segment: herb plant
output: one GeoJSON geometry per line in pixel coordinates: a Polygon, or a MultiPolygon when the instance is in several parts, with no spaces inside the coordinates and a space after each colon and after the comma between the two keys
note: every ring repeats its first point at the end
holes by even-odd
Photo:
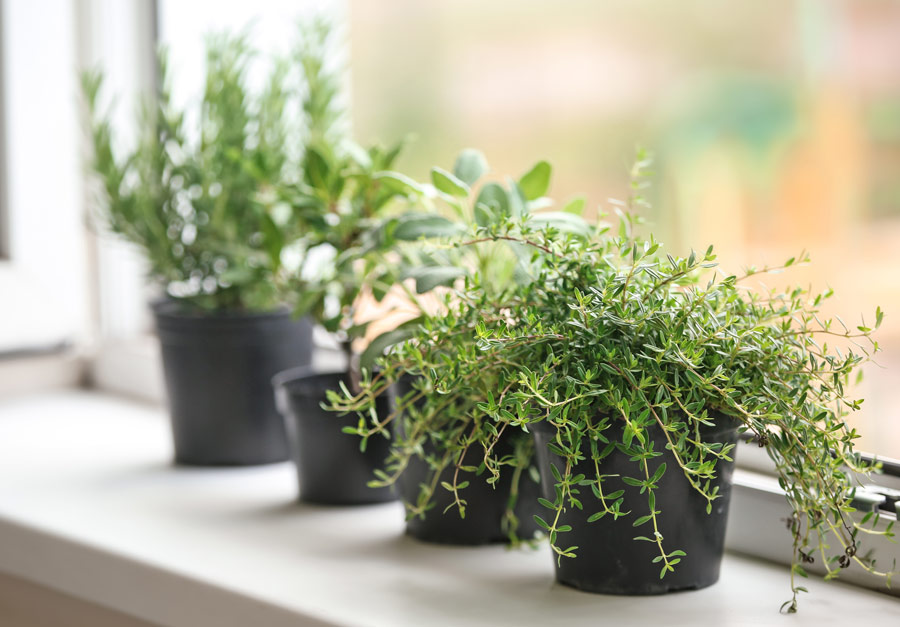
{"type": "MultiPolygon", "coordinates": [[[[460,445],[482,447],[485,467],[492,475],[501,465],[523,462],[490,454],[503,431],[534,429],[541,422],[556,433],[550,447],[561,463],[554,467],[555,499],[541,501],[549,512],[536,520],[548,534],[558,559],[577,559],[578,546],[567,546],[561,516],[570,507],[592,512],[590,521],[609,516],[635,528],[635,541],[655,545],[661,579],[677,568],[685,553],[659,533],[658,521],[669,514],[658,505],[658,482],[665,473],[680,472],[710,508],[719,495],[713,485],[722,464],[730,461],[733,446],[704,439],[707,427],[731,425],[750,435],[770,454],[793,513],[792,599],[783,608],[795,612],[804,564],[819,552],[830,579],[853,561],[872,573],[891,577],[862,551],[862,537],[872,533],[894,535],[890,525],[878,531],[877,516],[854,519],[851,502],[857,474],[865,475],[878,469],[854,452],[855,431],[844,419],[863,402],[849,394],[848,383],[879,346],[871,336],[884,317],[879,308],[872,323],[853,327],[822,317],[821,306],[832,293],[813,294],[802,288],[758,292],[745,287],[750,277],[781,271],[807,260],[805,254],[776,267],[750,268],[740,275],[718,272],[714,248],[682,258],[660,253],[660,243],[636,235],[634,210],[643,203],[641,170],[649,162],[642,155],[635,167],[631,199],[621,207],[618,233],[601,228],[591,241],[559,237],[553,229],[534,229],[526,221],[499,220],[479,227],[461,246],[484,241],[513,242],[533,250],[535,278],[515,291],[491,296],[491,288],[473,274],[444,310],[425,319],[419,334],[382,361],[386,368],[413,368],[428,380],[411,402],[432,388],[436,414],[442,402],[473,398],[468,428],[450,434],[460,445]],[[602,474],[602,461],[610,455],[627,455],[634,472],[620,477],[602,474]],[[677,465],[666,468],[653,444],[652,435],[661,433],[677,465]],[[624,485],[640,488],[641,500],[625,502],[624,485]],[[596,471],[575,475],[573,468],[586,460],[596,471]]],[[[358,432],[366,437],[384,425],[360,423],[358,432]]],[[[457,495],[463,486],[455,477],[443,487],[457,495]]],[[[462,471],[459,454],[444,461],[462,471]]],[[[388,470],[402,472],[402,456],[388,470]]],[[[377,375],[368,390],[378,390],[377,375]]]]}
{"type": "MultiPolygon", "coordinates": [[[[354,341],[365,336],[370,320],[361,320],[367,300],[381,302],[394,285],[414,301],[415,295],[402,283],[397,261],[401,244],[429,234],[420,228],[439,218],[408,210],[407,200],[417,199],[423,192],[422,188],[408,177],[391,170],[403,147],[402,141],[387,148],[376,145],[364,149],[350,138],[346,110],[340,96],[340,67],[330,63],[328,55],[334,33],[327,22],[315,21],[307,28],[296,58],[307,87],[301,102],[306,131],[298,178],[279,187],[275,206],[290,206],[292,220],[304,233],[302,240],[306,253],[289,283],[290,296],[298,313],[309,313],[330,332],[337,334],[348,360],[352,385],[356,386],[360,376],[359,356],[354,347],[354,341]]],[[[398,330],[384,334],[373,342],[368,355],[374,355],[404,333],[398,330]]]]}
{"type": "Polygon", "coordinates": [[[148,261],[150,276],[165,287],[168,295],[188,308],[210,311],[267,311],[281,304],[277,286],[283,272],[282,250],[296,234],[260,199],[287,177],[291,167],[286,148],[293,134],[288,114],[295,90],[290,89],[289,64],[284,58],[273,62],[264,88],[259,94],[248,88],[247,73],[257,55],[244,36],[216,35],[207,40],[205,86],[198,109],[197,136],[186,125],[187,111],[172,104],[166,54],[159,55],[160,92],[143,106],[138,122],[139,134],[133,149],[120,152],[108,111],[101,108],[102,72],[85,72],[81,83],[89,110],[94,172],[99,183],[97,204],[101,218],[115,234],[139,246],[148,261]]]}
{"type": "MultiPolygon", "coordinates": [[[[503,319],[502,304],[518,298],[535,277],[533,248],[509,237],[479,234],[465,241],[430,242],[424,251],[414,248],[406,258],[406,276],[415,279],[418,293],[460,280],[477,282],[483,289],[484,307],[464,310],[467,315],[457,315],[454,292],[446,293],[437,309],[445,313],[435,316],[423,310],[418,327],[407,329],[402,342],[380,361],[381,371],[364,382],[361,390],[331,395],[334,410],[366,412],[376,398],[392,388],[399,390],[393,413],[368,423],[362,418],[357,428],[346,430],[369,439],[394,424],[391,452],[383,470],[378,470],[371,485],[380,487],[395,484],[414,458],[421,458],[429,468],[416,500],[406,504],[409,517],[423,517],[434,508],[437,490],[450,492],[451,501],[442,514],[454,508],[463,519],[468,505],[464,491],[473,481],[484,481],[495,487],[503,472],[511,473],[511,489],[501,526],[514,543],[520,524],[515,512],[522,481],[537,481],[532,463],[534,444],[528,432],[494,422],[481,408],[501,385],[503,372],[497,363],[479,358],[477,328],[486,309],[496,310],[489,315],[503,319]],[[467,360],[452,361],[457,353],[466,353],[467,360]],[[452,347],[437,338],[452,338],[452,347]],[[484,367],[466,367],[474,363],[484,367]]],[[[435,214],[408,228],[413,233],[435,237],[460,235],[498,221],[527,219],[531,224],[550,225],[560,237],[586,237],[592,230],[578,214],[579,202],[562,212],[532,213],[552,203],[545,196],[550,183],[551,165],[540,161],[516,181],[478,183],[489,167],[482,153],[469,149],[459,155],[452,172],[434,167],[431,177],[433,194],[423,197],[435,214]]]]}

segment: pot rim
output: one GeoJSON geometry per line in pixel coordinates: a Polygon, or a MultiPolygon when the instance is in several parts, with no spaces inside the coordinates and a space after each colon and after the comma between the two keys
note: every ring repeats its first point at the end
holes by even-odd
{"type": "Polygon", "coordinates": [[[347,369],[327,368],[319,368],[313,365],[300,366],[281,371],[275,374],[271,379],[271,385],[276,389],[283,388],[287,389],[292,383],[303,382],[318,377],[345,377],[349,374],[347,369]]]}
{"type": "MultiPolygon", "coordinates": [[[[722,413],[716,412],[716,416],[710,416],[716,418],[716,423],[713,427],[705,426],[701,426],[701,429],[706,429],[710,430],[708,433],[716,434],[739,429],[743,423],[737,419],[722,413]]],[[[538,421],[531,422],[526,425],[530,433],[536,433],[551,434],[556,433],[556,428],[545,420],[542,419],[538,421]]]]}
{"type": "Polygon", "coordinates": [[[184,310],[182,304],[174,299],[166,297],[150,301],[151,310],[157,318],[177,320],[201,320],[234,321],[251,320],[291,316],[291,309],[285,304],[280,305],[273,309],[265,310],[250,310],[238,311],[224,310],[198,311],[184,310]]]}

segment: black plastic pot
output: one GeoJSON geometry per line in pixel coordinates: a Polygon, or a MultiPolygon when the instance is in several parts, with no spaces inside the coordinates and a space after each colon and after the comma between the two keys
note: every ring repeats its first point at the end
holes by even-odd
{"type": "MultiPolygon", "coordinates": [[[[469,485],[460,491],[460,497],[466,501],[465,518],[460,517],[451,493],[438,485],[432,498],[433,507],[426,512],[424,518],[416,516],[407,521],[407,533],[422,541],[441,544],[460,545],[478,545],[510,542],[509,534],[503,525],[513,483],[513,469],[503,466],[500,478],[494,487],[485,482],[489,474],[460,473],[460,481],[469,480],[469,485]]],[[[518,482],[518,493],[513,511],[518,521],[516,536],[522,539],[532,539],[538,529],[533,518],[540,508],[536,501],[540,494],[540,486],[525,471],[521,475],[518,482]]],[[[432,480],[430,469],[424,460],[414,456],[397,482],[404,502],[415,503],[418,498],[421,484],[432,480]]],[[[511,453],[514,446],[513,438],[519,434],[503,435],[494,448],[501,455],[511,453]]],[[[484,453],[479,449],[469,449],[464,458],[464,465],[479,466],[484,453]]],[[[444,469],[439,481],[452,481],[453,469],[444,469]]],[[[426,446],[426,455],[431,447],[426,446]]]]}
{"type": "MultiPolygon", "coordinates": [[[[279,410],[283,414],[293,459],[297,467],[300,500],[309,503],[333,505],[360,505],[396,500],[397,496],[393,488],[372,488],[367,485],[374,477],[374,469],[380,468],[389,453],[390,440],[379,436],[370,438],[365,451],[360,451],[360,437],[342,432],[343,426],[356,426],[358,419],[355,415],[342,416],[322,409],[321,404],[327,401],[327,390],[339,390],[339,384],[342,380],[349,385],[349,375],[345,372],[317,372],[310,368],[298,368],[278,374],[272,381],[279,410]]],[[[386,416],[391,411],[391,401],[386,395],[376,400],[376,411],[379,416],[386,416]]]]}
{"type": "MultiPolygon", "coordinates": [[[[636,528],[632,526],[633,521],[649,512],[646,494],[613,478],[604,481],[604,491],[625,490],[623,510],[632,512],[616,521],[609,515],[589,524],[588,517],[600,509],[589,490],[582,490],[583,511],[569,506],[560,518],[560,525],[572,525],[572,531],[561,533],[557,541],[564,547],[577,546],[576,557],[558,559],[554,552],[557,581],[580,590],[604,594],[647,595],[708,587],[718,580],[723,551],[734,464],[718,461],[716,483],[721,497],[713,501],[711,514],[706,514],[706,500],[689,483],[680,470],[672,453],[665,449],[666,438],[660,429],[650,431],[655,450],[665,452],[648,463],[651,475],[663,460],[668,466],[656,492],[656,509],[662,513],[656,518],[668,553],[679,548],[687,553],[673,571],[660,578],[661,564],[652,560],[660,554],[656,542],[634,541],[635,536],[653,537],[652,522],[636,528]]],[[[555,436],[555,430],[544,422],[534,425],[536,452],[545,498],[554,500],[554,480],[549,466],[553,462],[561,472],[565,463],[546,446],[555,436]]],[[[600,463],[600,473],[633,477],[638,475],[638,465],[619,451],[615,451],[600,463]]],[[[722,417],[723,426],[700,431],[705,442],[735,443],[737,436],[736,423],[722,417]]],[[[587,458],[574,467],[573,474],[596,475],[586,442],[581,450],[587,458]]],[[[542,516],[546,521],[549,510],[544,509],[542,516]]],[[[607,432],[612,442],[618,435],[607,432]]]]}
{"type": "MultiPolygon", "coordinates": [[[[438,485],[432,498],[433,507],[426,512],[424,518],[416,516],[407,521],[407,533],[422,541],[440,544],[461,545],[478,545],[509,542],[510,538],[504,522],[513,485],[514,473],[511,467],[503,466],[500,478],[493,487],[486,482],[488,474],[460,473],[460,481],[469,480],[469,485],[460,491],[460,497],[466,501],[465,518],[460,517],[451,493],[438,485]]],[[[541,496],[540,487],[525,470],[518,479],[518,493],[513,511],[518,521],[516,536],[521,539],[532,539],[538,529],[533,517],[541,509],[536,499],[541,496]]],[[[417,503],[421,484],[432,482],[432,470],[421,457],[412,457],[397,483],[401,498],[407,503],[417,503]]],[[[494,450],[500,456],[512,454],[515,449],[515,437],[531,437],[521,432],[503,433],[494,450]]],[[[481,447],[472,447],[465,453],[463,465],[479,467],[484,457],[481,447]]],[[[412,390],[412,378],[405,378],[396,384],[398,398],[412,390]]],[[[454,469],[444,469],[438,481],[452,481],[454,469]]],[[[435,454],[435,448],[427,442],[424,447],[424,455],[435,454]]]]}
{"type": "Polygon", "coordinates": [[[187,465],[253,465],[283,461],[289,457],[283,422],[277,412],[271,393],[270,380],[274,374],[287,368],[310,363],[312,348],[312,327],[307,319],[294,320],[287,310],[256,314],[186,314],[174,303],[167,301],[154,306],[157,331],[160,341],[175,449],[175,463],[187,465]]]}

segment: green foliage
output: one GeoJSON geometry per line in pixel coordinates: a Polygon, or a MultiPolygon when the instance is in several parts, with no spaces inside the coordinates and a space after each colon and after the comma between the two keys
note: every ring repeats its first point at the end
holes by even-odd
{"type": "Polygon", "coordinates": [[[530,216],[531,221],[559,232],[585,237],[592,235],[593,228],[581,218],[580,211],[536,213],[550,201],[543,197],[549,187],[552,168],[546,161],[539,162],[517,181],[508,178],[505,182],[481,180],[489,170],[488,162],[482,153],[473,149],[466,149],[460,153],[451,172],[435,166],[431,172],[433,194],[424,194],[419,201],[428,214],[399,227],[413,239],[419,237],[435,239],[424,249],[411,249],[404,260],[404,276],[415,278],[418,294],[440,286],[451,286],[461,277],[471,275],[480,277],[481,283],[498,293],[510,287],[512,283],[526,283],[533,278],[531,252],[516,241],[505,240],[503,246],[497,246],[491,237],[479,237],[463,246],[452,236],[463,237],[478,226],[489,229],[510,219],[530,216]],[[525,181],[532,193],[527,196],[521,186],[525,181]]]}
{"type": "Polygon", "coordinates": [[[186,112],[171,104],[168,67],[164,52],[159,58],[162,88],[156,98],[144,105],[139,120],[139,136],[134,147],[120,155],[108,112],[99,105],[104,77],[99,70],[82,75],[82,89],[89,108],[94,170],[98,184],[97,213],[113,232],[140,247],[148,261],[151,276],[166,288],[169,296],[188,306],[205,310],[268,310],[281,302],[276,286],[283,269],[281,253],[294,234],[262,199],[288,175],[290,169],[285,150],[291,131],[286,114],[292,97],[286,87],[290,67],[284,59],[274,62],[262,93],[253,93],[247,86],[247,70],[256,56],[244,36],[216,36],[208,38],[206,53],[206,79],[198,113],[199,137],[190,137],[185,124],[186,112]]]}
{"type": "MultiPolygon", "coordinates": [[[[659,242],[637,236],[635,210],[642,205],[643,172],[650,160],[641,154],[633,172],[632,197],[618,208],[619,227],[615,233],[601,229],[589,240],[561,236],[557,229],[535,228],[530,215],[477,226],[474,233],[458,243],[462,248],[477,243],[514,244],[529,251],[532,279],[498,292],[479,272],[469,276],[464,287],[446,300],[446,310],[424,318],[417,333],[382,361],[385,370],[363,386],[363,393],[336,403],[344,409],[361,409],[401,372],[417,373],[423,382],[414,396],[402,399],[399,413],[413,401],[430,408],[420,439],[437,431],[453,465],[462,447],[482,447],[484,467],[492,478],[503,464],[516,464],[516,460],[498,459],[491,452],[501,432],[527,432],[538,422],[555,434],[550,446],[562,464],[551,467],[556,481],[554,499],[542,501],[550,515],[538,517],[560,559],[577,556],[577,548],[562,543],[570,527],[560,522],[561,515],[569,507],[592,512],[591,518],[612,517],[643,532],[635,541],[650,542],[659,548],[656,560],[662,578],[685,558],[659,531],[658,520],[668,515],[657,499],[659,479],[666,473],[679,473],[706,500],[708,514],[719,495],[715,484],[722,463],[730,461],[732,446],[706,437],[711,427],[736,427],[766,447],[793,510],[794,568],[791,570],[794,608],[800,587],[793,584],[795,572],[802,576],[801,563],[820,550],[830,577],[853,562],[877,574],[874,562],[860,550],[863,534],[879,533],[868,518],[857,522],[851,515],[854,477],[878,469],[860,460],[852,445],[859,436],[844,420],[862,401],[848,395],[847,385],[878,347],[871,335],[884,318],[879,308],[872,323],[851,327],[821,315],[821,306],[832,293],[810,294],[805,288],[756,292],[745,285],[756,274],[779,272],[807,260],[804,254],[777,267],[751,268],[740,274],[720,273],[712,247],[681,257],[661,253],[659,242]],[[614,477],[602,474],[602,459],[611,454],[626,454],[635,467],[630,476],[614,477]],[[660,435],[675,462],[660,465],[652,436],[660,435]],[[627,501],[622,485],[638,487],[641,497],[627,501]],[[574,474],[575,464],[586,462],[595,469],[585,474],[574,474]],[[825,549],[837,542],[841,553],[825,560],[825,549]]],[[[401,471],[422,440],[402,439],[382,481],[389,482],[401,471]]],[[[391,418],[359,426],[361,436],[377,434],[391,418]]]]}
{"type": "MultiPolygon", "coordinates": [[[[328,63],[333,31],[326,22],[314,21],[304,29],[301,46],[296,53],[297,66],[302,70],[306,91],[302,99],[303,119],[307,133],[297,179],[279,187],[277,200],[290,207],[293,222],[304,232],[303,244],[306,254],[290,280],[290,296],[298,313],[309,313],[329,331],[338,334],[350,359],[354,376],[358,376],[352,348],[352,340],[365,334],[369,322],[357,320],[361,298],[369,294],[379,302],[400,279],[396,262],[397,248],[405,241],[418,239],[424,228],[448,228],[438,217],[405,211],[406,200],[416,198],[424,192],[418,184],[401,174],[390,170],[403,147],[402,143],[386,148],[375,146],[364,149],[352,141],[348,134],[347,114],[340,98],[340,68],[328,63]]],[[[388,340],[406,336],[392,332],[373,343],[372,354],[388,340]]]]}
{"type": "MultiPolygon", "coordinates": [[[[373,342],[378,352],[400,340],[414,339],[394,346],[389,356],[380,362],[381,372],[364,380],[359,392],[329,395],[333,410],[369,416],[375,398],[399,382],[412,390],[398,398],[392,415],[360,420],[358,428],[349,430],[362,436],[364,444],[394,423],[391,453],[372,485],[388,486],[397,480],[414,457],[422,459],[430,471],[415,502],[407,503],[408,516],[424,516],[433,506],[435,491],[444,489],[452,494],[452,505],[463,518],[466,510],[465,488],[477,481],[494,485],[503,473],[511,473],[512,490],[502,524],[512,540],[517,541],[518,522],[514,512],[522,481],[534,481],[532,436],[522,429],[492,420],[486,408],[491,406],[505,374],[500,364],[479,357],[479,328],[485,321],[471,308],[464,317],[456,314],[456,293],[445,292],[440,316],[423,313],[423,319],[413,328],[407,328],[386,343],[373,342]],[[431,339],[451,339],[452,345],[431,339]]],[[[406,276],[415,279],[418,293],[462,282],[469,286],[481,286],[484,299],[495,298],[497,311],[491,311],[490,320],[502,320],[501,304],[522,294],[528,284],[538,276],[532,248],[501,233],[502,225],[513,218],[509,209],[523,196],[516,182],[477,184],[488,168],[486,159],[475,150],[465,150],[457,160],[453,173],[436,168],[431,172],[435,190],[429,209],[450,217],[434,216],[415,222],[417,235],[434,238],[425,252],[408,250],[406,276]],[[480,210],[491,219],[478,227],[480,210]],[[474,229],[478,231],[471,238],[459,239],[474,229]]],[[[545,221],[548,236],[564,241],[576,235],[587,235],[593,230],[576,216],[566,213],[566,225],[579,228],[560,230],[551,227],[552,218],[545,221]]],[[[519,219],[539,219],[540,214],[531,215],[532,202],[519,200],[519,219]]],[[[543,161],[529,172],[541,171],[543,193],[549,184],[550,166],[543,161]]]]}

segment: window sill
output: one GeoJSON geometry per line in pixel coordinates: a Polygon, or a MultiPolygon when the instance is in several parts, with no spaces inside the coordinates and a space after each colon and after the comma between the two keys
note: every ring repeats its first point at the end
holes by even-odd
{"type": "Polygon", "coordinates": [[[0,356],[0,399],[33,394],[45,390],[73,387],[81,384],[85,376],[87,366],[85,356],[77,349],[63,348],[59,350],[33,351],[24,351],[12,356],[0,356]]]}
{"type": "MultiPolygon", "coordinates": [[[[161,625],[182,626],[263,624],[268,626],[310,624],[420,625],[424,624],[545,625],[593,622],[600,613],[608,620],[652,625],[665,615],[667,624],[767,624],[777,619],[778,605],[789,596],[787,568],[728,553],[719,583],[702,591],[639,599],[584,594],[553,584],[551,559],[545,546],[535,551],[508,551],[501,547],[451,548],[421,544],[403,536],[402,510],[398,504],[353,508],[326,508],[294,504],[295,480],[290,464],[240,469],[174,469],[163,411],[89,392],[66,391],[4,401],[0,406],[0,570],[161,625]]],[[[883,619],[900,611],[898,599],[840,583],[824,583],[813,577],[794,624],[817,625],[843,617],[861,622],[883,619]]],[[[735,493],[734,517],[743,518],[741,490],[735,493]]]]}

